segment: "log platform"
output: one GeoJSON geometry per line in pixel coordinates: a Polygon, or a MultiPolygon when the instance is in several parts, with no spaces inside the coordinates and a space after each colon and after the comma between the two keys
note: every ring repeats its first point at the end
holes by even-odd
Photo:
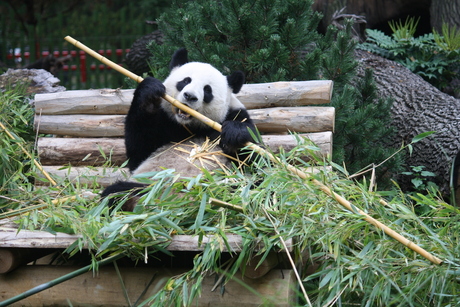
{"type": "MultiPolygon", "coordinates": [[[[102,188],[128,176],[128,170],[118,167],[126,161],[123,137],[124,120],[135,90],[100,89],[71,91],[35,95],[35,127],[37,134],[47,135],[38,139],[37,146],[40,162],[45,170],[53,177],[81,183],[90,187],[102,188]],[[109,156],[112,167],[105,167],[109,156]]],[[[334,129],[335,108],[317,105],[330,103],[333,85],[331,81],[318,81],[282,82],[244,85],[238,97],[246,107],[262,135],[264,144],[276,153],[281,147],[287,151],[298,145],[296,139],[290,132],[295,132],[313,141],[319,148],[322,155],[327,156],[332,154],[332,137],[334,129]]],[[[45,265],[39,261],[30,266],[30,262],[57,250],[62,251],[78,239],[79,235],[20,230],[0,224],[0,302],[65,274],[75,269],[69,266],[45,265]]],[[[211,290],[215,277],[205,277],[202,295],[194,306],[259,306],[267,304],[271,306],[293,306],[296,293],[296,282],[292,269],[278,265],[278,258],[271,255],[257,269],[249,263],[244,275],[239,275],[225,285],[225,291],[211,290]],[[250,287],[241,286],[242,281],[250,287]],[[256,294],[247,288],[252,288],[256,294]]],[[[113,266],[100,267],[97,276],[90,272],[22,300],[11,306],[85,306],[89,305],[106,306],[122,306],[128,304],[113,266]]],[[[163,267],[131,268],[122,267],[120,271],[129,297],[133,300],[149,297],[161,288],[167,279],[181,272],[179,267],[163,267]],[[146,287],[153,276],[157,276],[151,286],[146,287]],[[140,293],[147,288],[147,293],[140,293]]],[[[203,250],[196,237],[176,235],[167,249],[172,252],[199,252],[203,250]]],[[[241,237],[231,236],[229,240],[232,253],[240,251],[241,237]]],[[[288,241],[289,250],[294,242],[288,241]]],[[[37,184],[47,184],[45,179],[37,184]]],[[[202,244],[206,244],[205,237],[202,244]]]]}

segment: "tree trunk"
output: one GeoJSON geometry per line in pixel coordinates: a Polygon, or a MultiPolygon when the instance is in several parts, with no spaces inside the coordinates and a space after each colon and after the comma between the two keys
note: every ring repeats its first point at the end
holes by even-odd
{"type": "Polygon", "coordinates": [[[150,51],[147,46],[147,44],[153,41],[160,45],[163,43],[163,34],[158,30],[141,37],[134,42],[126,56],[125,61],[130,71],[138,75],[142,75],[143,73],[150,72],[150,68],[148,64],[148,60],[152,55],[150,51]]]}
{"type": "MultiPolygon", "coordinates": [[[[431,0],[347,0],[343,1],[329,0],[315,0],[313,6],[313,10],[322,12],[324,16],[321,27],[324,31],[331,21],[331,17],[334,12],[346,7],[345,13],[365,16],[368,28],[374,28],[380,25],[386,26],[389,20],[402,18],[404,21],[407,15],[418,16],[427,15],[431,0]]],[[[453,0],[437,0],[448,2],[453,0]]]]}
{"type": "Polygon", "coordinates": [[[451,26],[456,26],[456,28],[460,30],[460,0],[432,0],[431,7],[430,5],[431,25],[441,34],[442,25],[444,22],[451,26]]]}
{"type": "MultiPolygon", "coordinates": [[[[425,170],[433,172],[437,175],[435,181],[440,187],[442,192],[446,195],[450,192],[449,187],[452,163],[459,151],[460,145],[460,132],[459,128],[460,112],[460,101],[442,92],[403,66],[394,62],[361,50],[357,50],[356,54],[359,61],[359,75],[363,77],[365,68],[373,68],[380,97],[393,97],[394,101],[392,109],[393,124],[397,129],[397,136],[391,141],[395,147],[399,147],[403,144],[409,144],[414,136],[429,131],[436,131],[435,134],[413,145],[413,153],[406,158],[406,167],[413,166],[425,166],[425,170]]],[[[404,189],[409,189],[411,185],[409,175],[399,175],[397,179],[404,189]]]]}

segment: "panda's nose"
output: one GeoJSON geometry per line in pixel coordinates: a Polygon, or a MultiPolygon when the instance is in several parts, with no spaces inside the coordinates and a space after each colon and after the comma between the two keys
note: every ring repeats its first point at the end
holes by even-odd
{"type": "Polygon", "coordinates": [[[186,101],[189,102],[195,102],[199,99],[196,96],[188,92],[185,92],[183,95],[186,101]]]}

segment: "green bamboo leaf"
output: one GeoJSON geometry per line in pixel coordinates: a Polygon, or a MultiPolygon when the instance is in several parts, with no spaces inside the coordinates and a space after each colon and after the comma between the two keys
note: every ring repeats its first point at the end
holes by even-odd
{"type": "Polygon", "coordinates": [[[156,214],[148,216],[150,217],[145,218],[145,222],[147,223],[151,223],[156,220],[160,219],[171,214],[171,211],[169,210],[156,214]]]}
{"type": "Polygon", "coordinates": [[[413,151],[413,146],[410,144],[407,145],[407,146],[409,153],[410,157],[412,155],[413,151]]]}
{"type": "Polygon", "coordinates": [[[146,231],[148,231],[151,237],[153,238],[157,237],[154,235],[157,234],[168,239],[171,239],[170,235],[168,233],[160,231],[152,227],[145,227],[146,231]]]}
{"type": "Polygon", "coordinates": [[[175,230],[180,234],[183,234],[184,232],[178,225],[174,223],[170,220],[164,217],[163,218],[162,216],[161,221],[169,226],[175,230]]]}
{"type": "Polygon", "coordinates": [[[329,282],[332,278],[332,277],[336,275],[338,273],[334,270],[330,270],[322,279],[318,287],[321,288],[322,288],[329,283],[329,282]]]}
{"type": "Polygon", "coordinates": [[[182,292],[182,298],[183,306],[185,307],[187,302],[188,302],[189,298],[188,296],[189,292],[188,290],[188,286],[187,282],[185,282],[183,283],[182,292]]]}
{"type": "Polygon", "coordinates": [[[412,139],[411,144],[416,143],[429,136],[437,132],[433,131],[428,131],[423,133],[422,133],[416,136],[412,139]]]}
{"type": "Polygon", "coordinates": [[[196,217],[195,222],[192,228],[193,229],[198,230],[202,224],[203,219],[205,211],[206,206],[208,201],[208,198],[206,193],[204,193],[202,197],[198,213],[196,217]]]}

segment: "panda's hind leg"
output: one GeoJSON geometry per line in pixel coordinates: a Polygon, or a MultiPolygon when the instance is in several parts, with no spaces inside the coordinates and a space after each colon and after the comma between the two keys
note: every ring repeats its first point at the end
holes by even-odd
{"type": "Polygon", "coordinates": [[[101,195],[102,199],[106,197],[111,196],[108,202],[109,208],[113,208],[119,200],[123,199],[123,196],[116,196],[116,194],[129,192],[128,198],[123,205],[122,208],[123,211],[133,211],[135,206],[136,206],[139,198],[142,194],[141,191],[148,185],[140,183],[125,181],[117,181],[117,182],[105,188],[101,195]]]}

